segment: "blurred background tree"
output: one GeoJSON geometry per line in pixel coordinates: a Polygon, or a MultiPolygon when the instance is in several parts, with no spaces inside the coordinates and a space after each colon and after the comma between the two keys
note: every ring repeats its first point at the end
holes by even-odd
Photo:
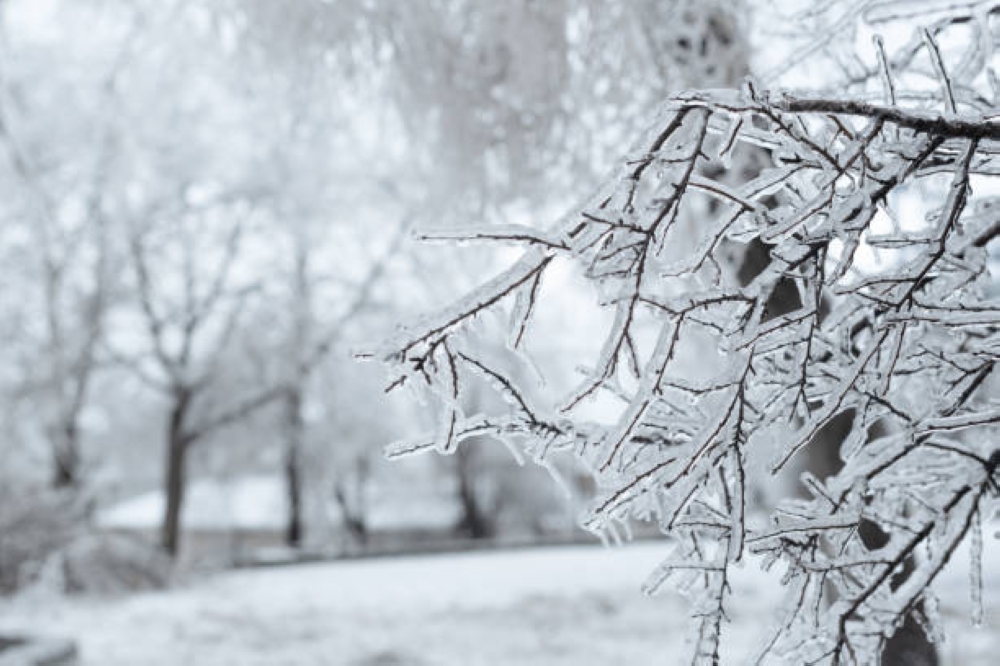
{"type": "Polygon", "coordinates": [[[8,302],[2,405],[6,418],[5,470],[15,482],[63,488],[93,520],[123,501],[153,492],[155,523],[145,529],[169,554],[183,553],[184,500],[193,480],[264,474],[283,488],[281,540],[297,546],[329,542],[329,521],[341,521],[356,542],[369,537],[366,510],[379,525],[376,490],[398,473],[412,484],[443,488],[440,514],[456,533],[483,536],[538,532],[546,512],[558,523],[570,508],[530,477],[510,473],[517,464],[486,441],[446,462],[396,473],[382,465],[378,451],[386,439],[433,424],[425,412],[382,396],[374,369],[344,362],[358,342],[379,337],[391,324],[454,296],[503,258],[505,250],[478,250],[458,262],[438,248],[403,241],[410,228],[453,229],[484,220],[500,225],[549,219],[597,181],[668,91],[696,84],[729,84],[748,69],[747,15],[722,3],[422,0],[412,2],[203,0],[157,2],[8,0],[1,6],[0,135],[5,154],[0,181],[6,192],[0,251],[11,268],[3,277],[8,302]]]}

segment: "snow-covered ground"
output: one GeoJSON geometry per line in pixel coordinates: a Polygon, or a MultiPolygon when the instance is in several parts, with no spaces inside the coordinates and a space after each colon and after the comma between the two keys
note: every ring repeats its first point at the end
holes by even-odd
{"type": "MultiPolygon", "coordinates": [[[[77,637],[85,665],[210,666],[235,665],[462,666],[515,664],[528,666],[649,665],[681,663],[684,655],[685,604],[672,594],[652,599],[641,596],[639,586],[665,552],[663,543],[640,543],[612,549],[590,546],[363,560],[228,572],[193,581],[171,590],[115,599],[54,600],[29,595],[0,608],[0,631],[40,631],[77,637]]],[[[967,666],[995,664],[1000,645],[1000,563],[996,547],[986,554],[986,624],[972,629],[967,620],[968,577],[961,564],[944,575],[942,612],[949,620],[949,641],[941,648],[947,664],[967,666]]],[[[765,576],[748,570],[736,583],[739,599],[733,606],[727,644],[731,657],[744,656],[770,623],[770,611],[779,587],[765,576]]]]}

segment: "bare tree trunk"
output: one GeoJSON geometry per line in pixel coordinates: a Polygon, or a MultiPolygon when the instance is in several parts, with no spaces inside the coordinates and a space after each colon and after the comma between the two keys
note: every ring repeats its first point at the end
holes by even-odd
{"type": "Polygon", "coordinates": [[[368,542],[368,526],[363,514],[355,511],[344,512],[344,523],[353,543],[364,548],[368,542]]]}
{"type": "Polygon", "coordinates": [[[473,449],[475,442],[470,440],[458,447],[453,456],[455,465],[458,485],[458,497],[462,512],[462,516],[458,525],[458,530],[472,538],[490,538],[496,535],[497,528],[495,514],[495,508],[484,507],[480,497],[477,493],[477,482],[475,468],[475,453],[473,449]]]}
{"type": "Polygon", "coordinates": [[[185,484],[185,467],[187,450],[189,443],[188,438],[184,430],[184,423],[192,397],[190,390],[186,388],[178,388],[173,393],[174,401],[169,420],[168,433],[165,488],[166,494],[166,506],[161,531],[161,545],[170,557],[176,558],[180,548],[180,526],[185,484]]]}
{"type": "Polygon", "coordinates": [[[285,402],[285,419],[286,431],[285,436],[284,467],[288,505],[288,511],[285,539],[287,546],[296,547],[300,545],[303,537],[301,459],[301,454],[304,426],[301,409],[302,403],[302,393],[298,386],[287,391],[285,402]]]}
{"type": "Polygon", "coordinates": [[[53,470],[52,485],[54,489],[59,490],[75,489],[79,483],[80,456],[79,451],[79,430],[74,420],[65,424],[61,432],[55,435],[53,443],[53,470]]]}
{"type": "Polygon", "coordinates": [[[168,446],[167,463],[166,496],[166,507],[161,532],[161,545],[168,555],[175,558],[178,554],[180,545],[179,532],[184,489],[185,443],[177,441],[171,441],[168,446]]]}
{"type": "Polygon", "coordinates": [[[350,493],[351,487],[350,478],[335,479],[333,486],[334,497],[337,502],[341,512],[345,526],[354,544],[363,547],[368,543],[369,532],[367,518],[366,488],[369,477],[369,468],[367,460],[361,459],[356,461],[354,473],[354,493],[350,493]]]}

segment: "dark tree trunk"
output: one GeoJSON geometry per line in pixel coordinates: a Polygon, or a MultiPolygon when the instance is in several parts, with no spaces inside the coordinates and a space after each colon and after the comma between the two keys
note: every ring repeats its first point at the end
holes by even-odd
{"type": "Polygon", "coordinates": [[[176,557],[180,547],[179,532],[184,490],[184,470],[186,454],[185,445],[182,441],[171,440],[168,445],[166,489],[166,505],[161,532],[161,544],[166,553],[172,557],[176,557]]]}
{"type": "Polygon", "coordinates": [[[881,666],[938,666],[939,662],[935,645],[930,641],[923,627],[916,619],[916,613],[924,611],[922,602],[912,612],[907,615],[902,624],[884,645],[881,657],[881,666]]]}
{"type": "Polygon", "coordinates": [[[345,514],[345,525],[353,542],[359,546],[363,547],[367,545],[368,541],[368,533],[367,524],[362,516],[353,514],[345,514]]]}
{"type": "Polygon", "coordinates": [[[171,410],[168,431],[165,489],[166,505],[161,531],[161,546],[170,557],[176,558],[180,549],[180,525],[184,498],[186,453],[190,442],[184,429],[185,421],[192,395],[189,389],[181,388],[175,390],[173,394],[174,402],[171,410]]]}
{"type": "Polygon", "coordinates": [[[285,538],[287,546],[297,547],[301,544],[303,537],[302,502],[301,453],[304,426],[301,409],[302,401],[302,393],[298,388],[290,390],[286,396],[285,406],[286,434],[284,457],[284,467],[288,505],[288,511],[285,538]]]}
{"type": "Polygon", "coordinates": [[[79,446],[79,432],[75,422],[71,421],[63,426],[60,433],[54,438],[53,449],[53,468],[52,486],[58,490],[75,489],[79,483],[79,469],[80,465],[79,446]]]}
{"type": "Polygon", "coordinates": [[[475,454],[473,448],[476,442],[471,440],[458,447],[454,454],[454,459],[458,484],[458,497],[462,511],[462,516],[458,526],[458,531],[474,539],[485,538],[490,538],[496,535],[496,527],[495,512],[483,506],[482,500],[476,492],[476,475],[474,462],[475,454]]]}
{"type": "Polygon", "coordinates": [[[354,494],[350,492],[350,479],[336,480],[333,485],[334,497],[340,508],[345,527],[353,543],[362,547],[367,546],[369,534],[367,522],[367,510],[365,492],[369,474],[368,463],[363,458],[355,463],[354,494]]]}

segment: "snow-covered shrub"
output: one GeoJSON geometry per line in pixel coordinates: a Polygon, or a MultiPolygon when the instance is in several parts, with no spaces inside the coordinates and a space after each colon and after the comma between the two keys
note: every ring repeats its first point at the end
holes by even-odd
{"type": "Polygon", "coordinates": [[[71,495],[67,493],[59,493],[43,488],[26,487],[13,483],[0,485],[0,593],[10,593],[33,581],[45,561],[73,539],[80,514],[71,495]]]}
{"type": "Polygon", "coordinates": [[[169,559],[153,545],[136,537],[96,532],[89,526],[85,508],[76,494],[43,488],[13,485],[0,487],[0,594],[13,593],[26,587],[35,587],[58,593],[113,593],[162,587],[169,581],[172,568],[169,559]]]}
{"type": "Polygon", "coordinates": [[[160,550],[143,539],[128,535],[89,533],[77,538],[56,556],[60,565],[63,591],[70,593],[88,593],[109,594],[164,587],[169,583],[172,570],[170,559],[160,550]]]}

